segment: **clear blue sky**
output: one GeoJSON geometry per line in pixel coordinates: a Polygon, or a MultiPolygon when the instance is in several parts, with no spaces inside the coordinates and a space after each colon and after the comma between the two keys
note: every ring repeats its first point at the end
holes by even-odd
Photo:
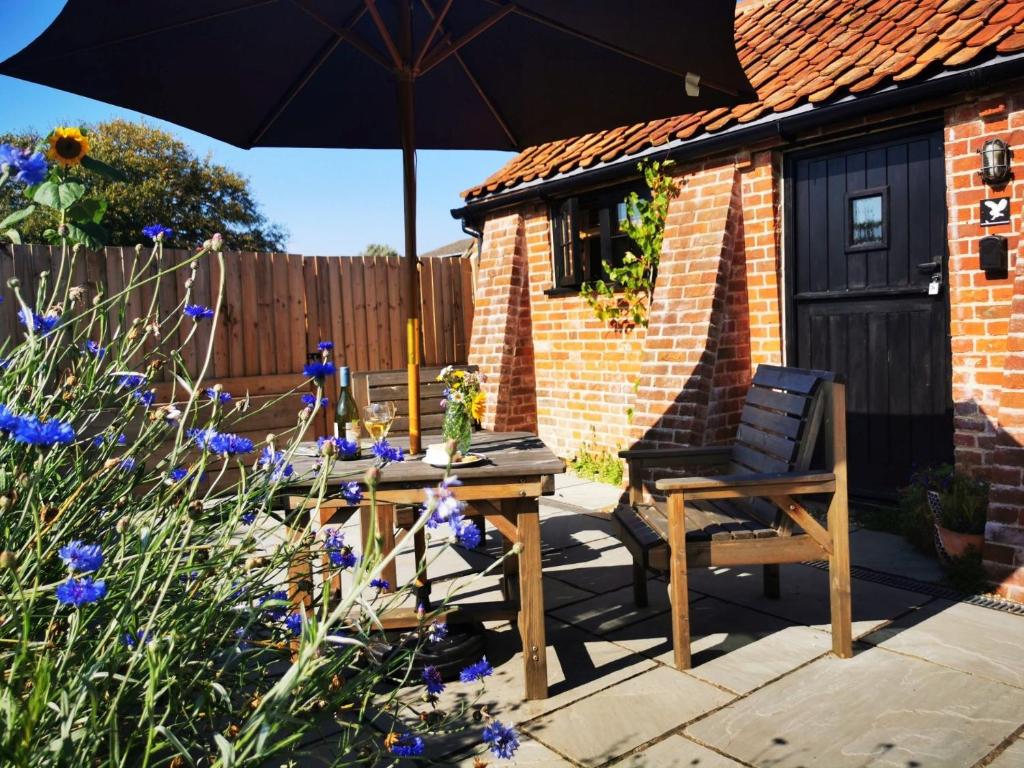
{"type": "MultiPolygon", "coordinates": [[[[171,131],[203,156],[210,152],[213,160],[249,176],[257,200],[268,218],[285,226],[290,234],[289,251],[313,255],[356,254],[370,242],[383,242],[403,251],[401,157],[398,151],[370,150],[263,149],[243,150],[163,121],[147,118],[153,124],[171,131]]],[[[426,151],[418,153],[418,243],[421,253],[462,237],[459,223],[450,217],[449,210],[460,204],[459,193],[494,172],[513,155],[506,152],[426,151]]],[[[45,134],[53,125],[100,121],[111,117],[142,118],[139,113],[0,75],[0,131],[37,130],[45,134]]],[[[14,54],[42,32],[63,7],[65,0],[0,0],[0,61],[14,54]]]]}

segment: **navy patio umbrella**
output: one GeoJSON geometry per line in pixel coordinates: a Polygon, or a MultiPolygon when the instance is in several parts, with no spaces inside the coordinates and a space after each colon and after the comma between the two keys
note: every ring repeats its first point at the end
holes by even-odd
{"type": "Polygon", "coordinates": [[[418,295],[415,222],[415,149],[518,150],[555,139],[696,111],[734,105],[756,98],[736,58],[733,35],[733,0],[162,0],[69,0],[57,18],[34,42],[0,65],[0,73],[140,111],[242,147],[401,148],[403,152],[406,257],[411,294],[408,340],[411,451],[419,452],[418,295]]]}

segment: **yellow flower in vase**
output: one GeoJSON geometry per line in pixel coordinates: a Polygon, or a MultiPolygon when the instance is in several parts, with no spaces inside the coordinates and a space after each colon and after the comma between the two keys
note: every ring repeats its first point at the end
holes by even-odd
{"type": "Polygon", "coordinates": [[[50,147],[47,153],[49,159],[66,167],[77,166],[88,153],[90,147],[88,138],[77,128],[61,126],[55,129],[49,136],[50,147]]]}
{"type": "Polygon", "coordinates": [[[470,413],[473,419],[478,422],[481,422],[485,413],[486,407],[486,394],[482,391],[478,391],[475,396],[474,396],[470,405],[470,413]]]}

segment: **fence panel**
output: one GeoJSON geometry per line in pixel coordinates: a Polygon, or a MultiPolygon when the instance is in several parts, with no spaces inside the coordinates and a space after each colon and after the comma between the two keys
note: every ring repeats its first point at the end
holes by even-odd
{"type": "MultiPolygon", "coordinates": [[[[406,364],[405,315],[409,300],[404,261],[395,257],[313,257],[279,253],[225,252],[223,277],[225,289],[207,380],[243,387],[263,377],[274,392],[260,386],[261,397],[283,392],[302,381],[301,370],[322,339],[335,342],[334,359],[337,365],[349,365],[355,373],[404,368],[406,364]]],[[[466,260],[447,257],[424,259],[421,266],[422,365],[465,364],[473,317],[473,296],[470,265],[466,260]]],[[[136,317],[147,321],[176,317],[185,303],[212,305],[222,279],[216,258],[204,257],[193,266],[141,287],[130,295],[124,313],[113,309],[105,317],[111,328],[126,332],[136,317]]],[[[40,313],[47,310],[36,297],[45,271],[51,286],[59,266],[59,249],[48,246],[27,245],[0,247],[0,339],[20,340],[24,330],[17,318],[18,304],[6,283],[10,277],[19,277],[23,298],[40,313]]],[[[102,252],[79,252],[72,267],[77,282],[87,287],[87,302],[99,293],[108,298],[123,290],[134,272],[145,269],[147,278],[155,278],[160,270],[191,258],[190,252],[166,249],[162,263],[151,262],[149,249],[109,248],[102,252]]],[[[197,374],[204,361],[212,326],[183,321],[176,339],[190,373],[197,374]]],[[[298,403],[279,410],[289,423],[278,428],[293,426],[298,403]]]]}

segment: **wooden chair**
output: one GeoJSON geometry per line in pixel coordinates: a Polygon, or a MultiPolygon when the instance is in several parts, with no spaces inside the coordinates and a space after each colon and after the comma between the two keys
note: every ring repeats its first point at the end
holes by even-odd
{"type": "Polygon", "coordinates": [[[646,605],[647,570],[669,572],[675,665],[681,670],[691,667],[687,568],[764,564],[766,596],[779,597],[779,564],[824,559],[829,561],[831,618],[834,654],[843,658],[852,657],[852,642],[846,463],[845,388],[835,373],[762,365],[756,371],[743,408],[735,442],[731,446],[695,447],[623,451],[619,454],[629,462],[629,503],[621,505],[613,512],[618,534],[634,557],[634,595],[638,606],[646,605]],[[642,480],[644,469],[672,467],[696,470],[728,466],[726,475],[694,476],[658,480],[654,487],[665,496],[664,502],[644,503],[642,480]],[[821,526],[796,498],[814,494],[828,495],[827,529],[821,526]],[[830,471],[810,471],[820,435],[823,445],[824,462],[830,471]]]}

